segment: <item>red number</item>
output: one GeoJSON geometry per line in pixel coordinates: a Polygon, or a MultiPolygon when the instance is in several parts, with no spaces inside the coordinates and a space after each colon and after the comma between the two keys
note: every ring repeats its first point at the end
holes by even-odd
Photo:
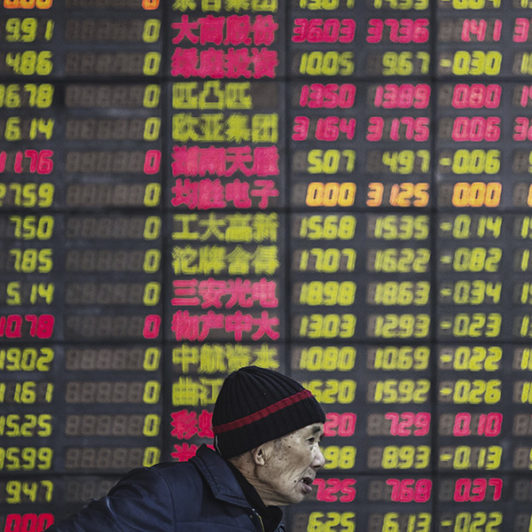
{"type": "Polygon", "coordinates": [[[387,84],[377,86],[375,95],[374,104],[376,107],[391,108],[408,108],[413,107],[419,109],[428,107],[430,97],[430,86],[426,84],[419,84],[415,85],[409,84],[387,84]]]}
{"type": "Polygon", "coordinates": [[[415,19],[414,22],[413,33],[412,38],[413,42],[420,43],[427,42],[429,37],[429,30],[428,32],[429,20],[427,19],[415,19]]]}
{"type": "Polygon", "coordinates": [[[160,329],[161,320],[161,316],[157,315],[149,315],[145,317],[145,322],[143,330],[143,337],[147,339],[154,339],[158,337],[160,329]]]}
{"type": "Polygon", "coordinates": [[[384,24],[382,19],[370,19],[368,22],[368,35],[365,40],[369,43],[378,43],[381,41],[382,37],[384,24]]]}
{"type": "Polygon", "coordinates": [[[525,42],[528,40],[528,36],[530,23],[528,19],[520,17],[515,19],[514,33],[512,38],[513,42],[525,42]]]}
{"type": "MultiPolygon", "coordinates": [[[[485,41],[488,27],[486,19],[464,19],[462,26],[461,40],[464,42],[471,42],[471,36],[476,37],[476,41],[479,42],[485,41]]],[[[502,26],[502,21],[498,19],[494,20],[493,30],[491,34],[492,41],[500,41],[502,26]]]]}
{"type": "Polygon", "coordinates": [[[373,142],[380,141],[382,138],[384,125],[384,121],[383,117],[377,116],[370,116],[368,126],[368,131],[366,135],[366,140],[373,142]]]}
{"type": "Polygon", "coordinates": [[[305,116],[296,116],[294,120],[293,132],[292,136],[292,140],[297,141],[302,141],[306,140],[308,136],[309,124],[309,118],[305,116]]]}
{"type": "Polygon", "coordinates": [[[299,104],[303,107],[318,108],[333,108],[337,107],[344,108],[349,108],[354,105],[356,90],[356,86],[351,84],[343,84],[339,86],[336,84],[329,84],[325,85],[317,84],[305,85],[302,86],[299,104]]]}
{"type": "Polygon", "coordinates": [[[333,141],[338,139],[340,132],[345,133],[347,139],[353,139],[354,137],[356,126],[356,119],[351,119],[341,118],[334,116],[327,117],[318,119],[317,123],[315,136],[317,140],[324,141],[333,141]]]}
{"type": "Polygon", "coordinates": [[[478,42],[484,41],[486,36],[487,24],[486,20],[482,19],[464,19],[462,26],[461,40],[465,42],[471,42],[471,35],[476,36],[478,42]]]}
{"type": "Polygon", "coordinates": [[[501,498],[502,492],[502,479],[498,478],[492,478],[488,479],[484,478],[478,478],[474,479],[466,478],[461,478],[456,481],[454,493],[454,500],[457,502],[477,502],[484,501],[486,497],[487,487],[489,486],[494,488],[493,497],[493,501],[497,501],[501,498]]]}
{"type": "Polygon", "coordinates": [[[298,18],[294,20],[294,26],[292,40],[294,42],[305,42],[305,28],[307,24],[307,19],[298,18]]]}
{"type": "Polygon", "coordinates": [[[145,174],[154,174],[158,172],[160,168],[161,154],[160,150],[148,150],[145,155],[144,170],[143,168],[145,174]]]}
{"type": "Polygon", "coordinates": [[[488,481],[488,485],[494,487],[493,500],[496,501],[500,500],[502,493],[503,482],[501,478],[490,478],[488,481]]]}
{"type": "Polygon", "coordinates": [[[7,317],[5,316],[0,317],[0,336],[4,336],[4,335],[8,338],[20,338],[22,335],[21,331],[22,329],[22,317],[19,315],[8,315],[7,317]]]}
{"type": "Polygon", "coordinates": [[[294,20],[294,28],[292,40],[294,42],[331,43],[349,43],[353,41],[355,34],[356,24],[353,19],[344,19],[340,20],[335,18],[323,19],[316,18],[312,19],[299,18],[294,20]]]}
{"type": "Polygon", "coordinates": [[[411,412],[404,412],[400,413],[394,412],[386,412],[385,418],[391,420],[390,434],[394,436],[412,436],[410,435],[421,436],[426,435],[430,429],[430,413],[426,412],[421,412],[417,413],[411,412]],[[416,430],[412,429],[416,426],[416,430]]]}
{"type": "Polygon", "coordinates": [[[522,88],[522,92],[520,100],[520,104],[523,108],[528,106],[528,102],[532,97],[532,86],[523,86],[522,88]]]}
{"type": "Polygon", "coordinates": [[[4,532],[41,532],[46,529],[52,524],[54,523],[54,515],[47,513],[40,514],[7,514],[4,527],[4,532]]]}
{"type": "Polygon", "coordinates": [[[46,175],[51,173],[53,169],[53,162],[52,158],[54,154],[53,150],[44,149],[46,150],[41,150],[38,154],[37,168],[37,173],[41,175],[46,175]]]}
{"type": "Polygon", "coordinates": [[[498,436],[501,432],[503,416],[500,412],[490,412],[486,414],[479,414],[476,429],[471,429],[471,424],[472,418],[470,413],[466,412],[457,413],[454,419],[453,430],[453,436],[461,437],[470,435],[473,433],[480,436],[493,437],[498,436]]]}
{"type": "Polygon", "coordinates": [[[481,84],[456,84],[453,91],[452,106],[455,108],[474,108],[478,109],[483,107],[495,109],[499,107],[500,99],[502,90],[500,85],[496,84],[483,85],[481,84]]]}
{"type": "Polygon", "coordinates": [[[404,18],[400,19],[388,18],[383,21],[382,19],[370,19],[368,23],[368,34],[365,40],[369,43],[380,43],[383,39],[384,27],[389,28],[389,36],[390,42],[403,44],[412,42],[421,43],[428,42],[429,34],[428,28],[429,24],[429,19],[412,19],[404,18]]]}
{"type": "Polygon", "coordinates": [[[55,151],[46,149],[39,151],[31,149],[27,149],[23,151],[25,152],[19,151],[15,153],[15,159],[13,167],[15,173],[24,173],[22,172],[36,173],[43,175],[50,174],[53,170],[53,162],[52,158],[55,151]],[[24,168],[22,164],[24,156],[30,160],[29,169],[24,168]]]}
{"type": "Polygon", "coordinates": [[[339,414],[334,412],[328,412],[326,415],[326,420],[324,426],[324,436],[336,436],[345,437],[352,436],[355,432],[357,418],[356,414],[348,412],[339,414]]]}
{"type": "Polygon", "coordinates": [[[464,116],[455,118],[453,125],[452,137],[456,142],[465,141],[475,142],[486,141],[498,141],[500,136],[500,118],[495,116],[487,117],[477,116],[471,117],[464,116]]]}
{"type": "Polygon", "coordinates": [[[395,19],[385,19],[385,25],[390,27],[390,41],[396,43],[409,43],[413,42],[420,43],[427,42],[429,36],[428,27],[429,23],[428,19],[415,19],[417,20],[403,18],[399,20],[395,19]]]}
{"type": "Polygon", "coordinates": [[[430,430],[431,414],[427,412],[420,412],[416,413],[414,423],[416,430],[413,431],[414,436],[423,436],[429,433],[430,430]]]}
{"type": "Polygon", "coordinates": [[[429,479],[420,479],[416,481],[415,479],[402,479],[402,480],[391,478],[386,480],[386,484],[392,486],[391,500],[395,502],[427,502],[431,498],[432,481],[429,479]]]}
{"type": "Polygon", "coordinates": [[[356,26],[354,19],[342,19],[342,25],[340,29],[340,34],[339,43],[348,43],[352,42],[355,36],[355,32],[356,26]]]}
{"type": "Polygon", "coordinates": [[[512,136],[513,140],[519,141],[532,140],[532,127],[530,123],[530,119],[526,117],[516,117],[514,121],[514,128],[512,136]]]}
{"type": "Polygon", "coordinates": [[[478,427],[477,432],[479,435],[483,435],[487,437],[493,437],[497,436],[501,433],[503,417],[503,414],[496,412],[491,412],[487,414],[481,414],[479,417],[478,427]]]}
{"type": "Polygon", "coordinates": [[[339,500],[341,502],[350,502],[354,500],[356,496],[355,479],[342,479],[332,478],[326,479],[316,478],[313,483],[318,487],[316,496],[317,500],[327,502],[335,502],[339,500]],[[338,492],[343,495],[339,497],[336,495],[338,492]]]}

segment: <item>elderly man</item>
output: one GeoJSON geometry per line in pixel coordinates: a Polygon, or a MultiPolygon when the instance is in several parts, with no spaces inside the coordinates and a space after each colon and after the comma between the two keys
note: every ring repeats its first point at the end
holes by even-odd
{"type": "Polygon", "coordinates": [[[311,393],[294,380],[275,371],[249,366],[233,372],[225,380],[214,408],[213,419],[216,452],[205,446],[200,447],[196,456],[185,463],[165,463],[149,468],[135,470],[122,479],[104,498],[92,502],[76,515],[49,528],[47,532],[103,532],[107,531],[194,532],[241,531],[283,532],[281,506],[302,501],[311,491],[316,472],[325,463],[319,446],[326,414],[311,393]]]}

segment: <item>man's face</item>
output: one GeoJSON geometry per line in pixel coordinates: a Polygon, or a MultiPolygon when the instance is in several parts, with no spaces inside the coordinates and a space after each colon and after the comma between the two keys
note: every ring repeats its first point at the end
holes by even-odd
{"type": "Polygon", "coordinates": [[[305,427],[276,440],[269,442],[270,446],[265,464],[260,468],[259,477],[260,488],[257,486],[263,502],[267,505],[285,505],[300,502],[312,491],[312,486],[317,470],[324,466],[325,460],[318,445],[323,434],[323,423],[316,423],[305,427]]]}

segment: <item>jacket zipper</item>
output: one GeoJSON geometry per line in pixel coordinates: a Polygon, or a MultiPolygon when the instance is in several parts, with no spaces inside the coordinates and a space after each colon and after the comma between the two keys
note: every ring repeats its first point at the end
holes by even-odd
{"type": "Polygon", "coordinates": [[[252,511],[255,516],[257,517],[261,527],[261,531],[264,532],[265,532],[265,530],[264,526],[263,521],[259,513],[253,508],[251,508],[252,511]]]}

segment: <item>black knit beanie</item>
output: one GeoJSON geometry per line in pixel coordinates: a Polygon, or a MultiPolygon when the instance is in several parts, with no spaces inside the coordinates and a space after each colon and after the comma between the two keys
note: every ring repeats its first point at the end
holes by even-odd
{"type": "Polygon", "coordinates": [[[325,413],[313,395],[296,381],[278,372],[254,366],[248,366],[233,372],[225,379],[214,407],[212,422],[215,439],[215,446],[222,456],[229,458],[239,455],[268,441],[273,440],[313,423],[324,423],[325,413]]]}

